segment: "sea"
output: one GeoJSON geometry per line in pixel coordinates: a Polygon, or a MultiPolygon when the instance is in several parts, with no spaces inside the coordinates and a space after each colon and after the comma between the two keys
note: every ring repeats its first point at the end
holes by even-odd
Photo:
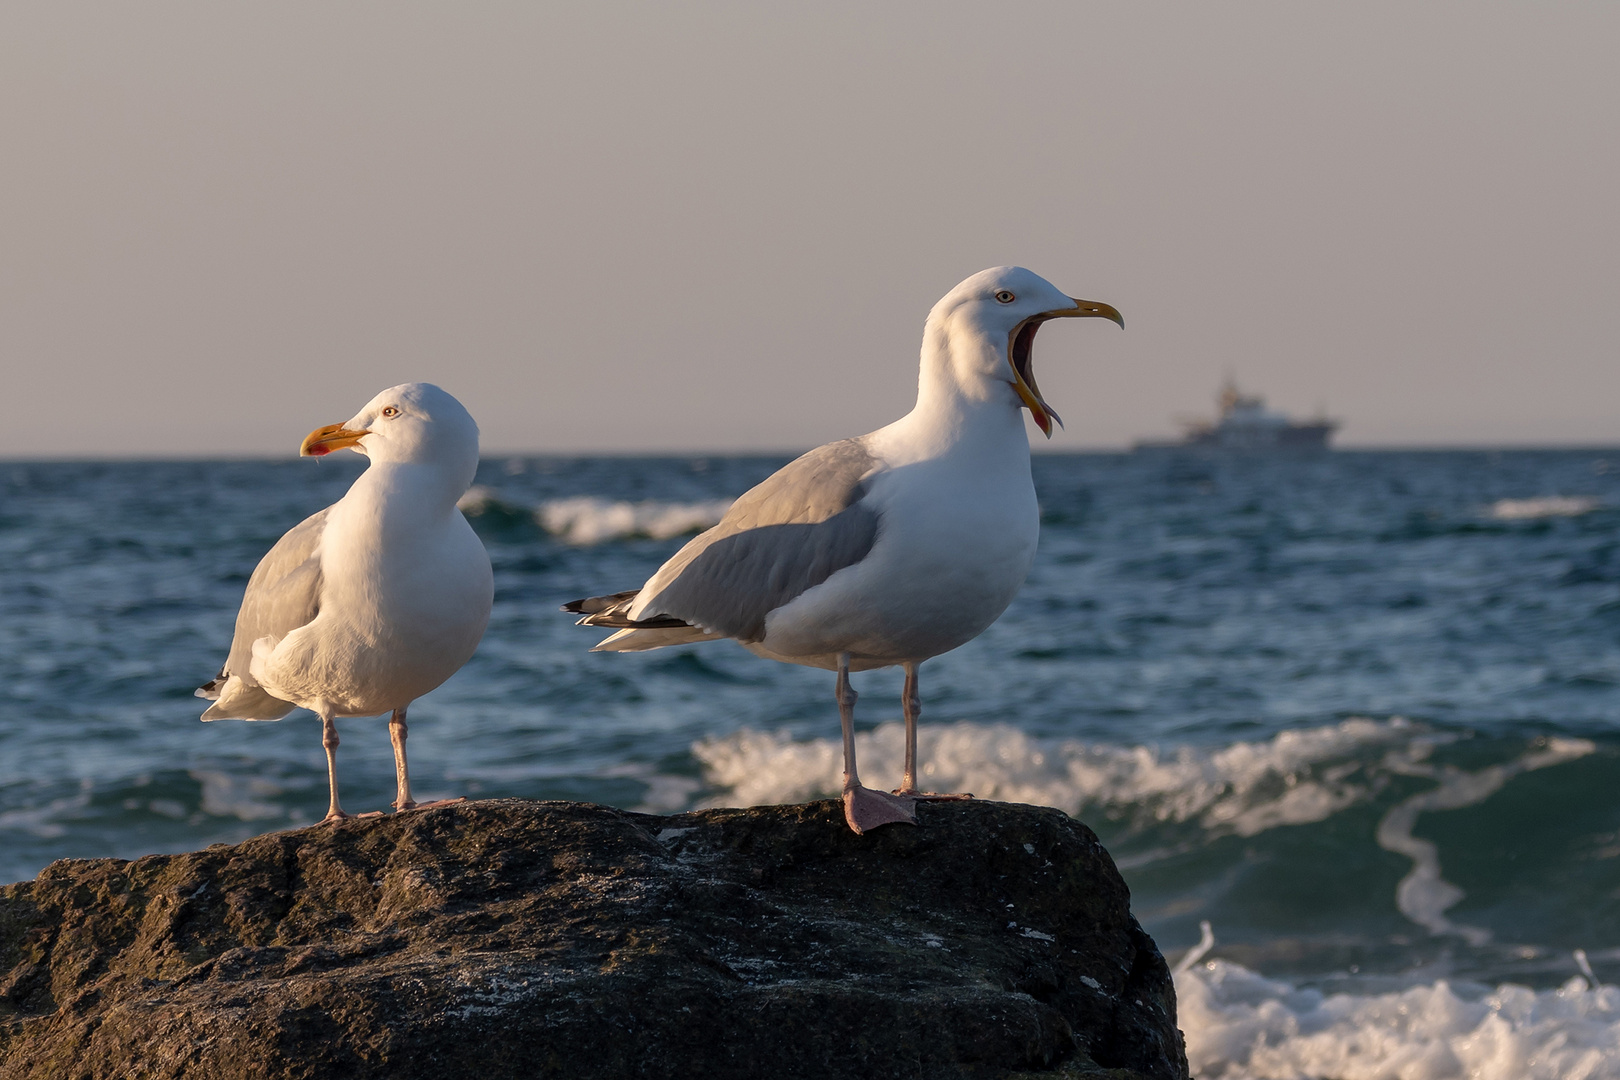
{"type": "MultiPolygon", "coordinates": [[[[1197,1077],[1374,1080],[1620,1077],[1620,449],[1199,457],[1170,452],[1036,456],[1033,469],[1043,515],[1039,558],[1020,596],[982,637],[922,667],[925,786],[1060,808],[1097,830],[1131,887],[1135,912],[1174,965],[1188,1054],[1197,1077]]],[[[325,811],[325,766],[317,720],[301,711],[275,723],[202,722],[194,689],[220,669],[246,580],[260,556],[295,522],[339,497],[365,462],[351,454],[316,461],[0,462],[0,882],[30,878],[51,860],[182,851],[316,822],[325,811]]],[[[575,626],[559,604],[636,586],[735,497],[788,460],[778,457],[521,457],[485,460],[463,506],[493,558],[497,596],[488,632],[474,660],[410,711],[416,795],[584,800],[657,813],[832,797],[839,787],[839,729],[830,673],[767,662],[726,641],[638,654],[591,654],[602,632],[575,626]]],[[[898,782],[901,747],[899,672],[856,675],[862,777],[875,785],[898,782]]],[[[339,773],[347,809],[383,809],[394,795],[391,753],[383,719],[342,720],[339,773]]]]}

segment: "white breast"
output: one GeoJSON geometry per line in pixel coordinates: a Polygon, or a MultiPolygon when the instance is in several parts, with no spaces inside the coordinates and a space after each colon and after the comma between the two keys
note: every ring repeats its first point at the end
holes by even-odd
{"type": "Polygon", "coordinates": [[[965,461],[949,456],[907,464],[881,472],[871,480],[867,499],[881,514],[878,540],[865,560],[836,574],[768,617],[766,638],[754,651],[793,662],[832,668],[839,653],[848,651],[856,669],[923,660],[955,648],[977,636],[1000,616],[1023,583],[1034,558],[1039,532],[1038,510],[1025,449],[1022,459],[965,461]]]}
{"type": "Polygon", "coordinates": [[[323,582],[319,612],[312,622],[288,635],[266,657],[255,659],[254,674],[274,695],[312,709],[322,700],[338,715],[373,715],[403,706],[440,685],[472,656],[487,624],[494,591],[488,555],[459,511],[434,521],[400,523],[377,514],[361,500],[334,505],[320,548],[323,582]]]}

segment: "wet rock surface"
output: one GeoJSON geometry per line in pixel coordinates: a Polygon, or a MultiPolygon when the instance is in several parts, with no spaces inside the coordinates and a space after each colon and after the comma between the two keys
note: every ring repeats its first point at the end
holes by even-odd
{"type": "Polygon", "coordinates": [[[1166,962],[1129,913],[1127,888],[1090,829],[1053,809],[983,802],[921,805],[918,828],[893,826],[855,837],[834,802],[654,817],[581,804],[496,800],[278,833],[186,855],[55,862],[35,880],[0,889],[0,1078],[507,1078],[971,1078],[1104,1077],[1170,1080],[1187,1076],[1166,962]]]}

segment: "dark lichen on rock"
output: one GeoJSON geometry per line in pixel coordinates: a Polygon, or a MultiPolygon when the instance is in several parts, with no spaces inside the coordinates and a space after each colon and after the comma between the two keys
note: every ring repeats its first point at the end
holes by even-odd
{"type": "Polygon", "coordinates": [[[844,827],[839,803],[700,811],[665,818],[570,803],[494,800],[279,833],[185,855],[57,862],[33,880],[0,889],[0,1078],[368,1078],[448,1080],[518,1077],[889,1078],[1186,1077],[1169,970],[1130,912],[1127,888],[1091,830],[1055,809],[984,802],[922,805],[919,827],[886,827],[860,838],[844,827]]]}

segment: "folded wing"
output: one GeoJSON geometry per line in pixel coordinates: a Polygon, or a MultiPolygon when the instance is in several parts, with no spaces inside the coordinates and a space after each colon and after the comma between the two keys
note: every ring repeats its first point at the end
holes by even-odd
{"type": "Polygon", "coordinates": [[[860,438],[831,443],[800,457],[739,498],[718,525],[690,541],[639,590],[575,601],[564,608],[584,616],[579,623],[620,629],[596,648],[600,651],[634,651],[726,636],[750,643],[764,638],[767,615],[866,556],[875,542],[879,527],[878,511],[863,503],[867,481],[879,465],[860,438]]]}
{"type": "Polygon", "coordinates": [[[203,721],[230,718],[256,720],[280,719],[296,706],[273,696],[253,681],[250,671],[254,642],[267,637],[277,641],[313,620],[318,612],[322,577],[318,550],[328,510],[323,509],[287,532],[263,558],[250,577],[237,619],[230,652],[219,675],[196,691],[197,696],[216,701],[202,716],[203,721]]]}

